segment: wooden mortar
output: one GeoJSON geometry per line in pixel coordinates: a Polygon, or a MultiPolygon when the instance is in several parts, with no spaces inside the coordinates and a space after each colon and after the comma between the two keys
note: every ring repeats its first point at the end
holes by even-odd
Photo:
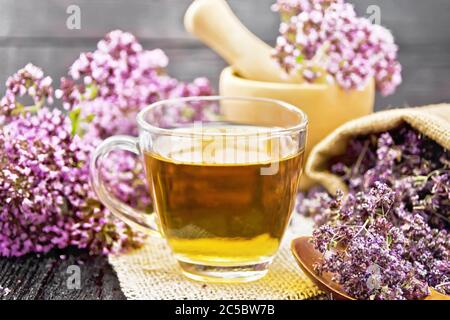
{"type": "MultiPolygon", "coordinates": [[[[302,109],[308,115],[309,121],[306,157],[315,145],[335,129],[349,120],[355,119],[373,112],[375,93],[374,81],[370,81],[363,90],[345,91],[335,84],[309,84],[294,76],[287,76],[271,56],[273,49],[248,30],[233,13],[225,0],[195,0],[189,8],[185,16],[185,25],[188,30],[213,49],[231,65],[222,71],[220,79],[220,95],[239,97],[261,97],[281,100],[292,104],[302,109]]],[[[310,187],[313,183],[308,177],[303,176],[299,187],[304,190],[310,187]]]]}

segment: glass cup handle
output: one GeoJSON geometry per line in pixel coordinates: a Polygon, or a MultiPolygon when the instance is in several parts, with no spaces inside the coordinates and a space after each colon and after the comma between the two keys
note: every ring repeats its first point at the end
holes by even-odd
{"type": "Polygon", "coordinates": [[[115,216],[138,230],[154,236],[161,237],[158,226],[155,213],[149,214],[139,210],[135,209],[119,200],[109,192],[101,178],[99,167],[104,158],[113,150],[124,150],[140,155],[140,152],[138,146],[138,139],[134,137],[121,135],[117,135],[106,139],[96,148],[91,159],[90,166],[90,182],[95,192],[100,200],[113,214],[115,216]]]}

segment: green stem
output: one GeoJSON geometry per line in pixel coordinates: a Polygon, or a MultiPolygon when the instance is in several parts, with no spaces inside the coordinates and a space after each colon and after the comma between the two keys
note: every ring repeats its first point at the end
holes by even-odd
{"type": "Polygon", "coordinates": [[[34,113],[38,111],[44,106],[45,102],[45,98],[42,98],[37,104],[29,106],[23,106],[20,104],[14,111],[13,109],[12,115],[22,115],[28,113],[34,113]]]}

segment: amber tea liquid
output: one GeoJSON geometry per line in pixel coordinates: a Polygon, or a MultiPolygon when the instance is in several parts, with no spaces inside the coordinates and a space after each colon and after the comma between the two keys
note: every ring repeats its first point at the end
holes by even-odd
{"type": "MultiPolygon", "coordinates": [[[[151,191],[162,230],[177,259],[185,262],[216,266],[235,266],[270,261],[278,249],[293,208],[303,160],[303,151],[299,152],[295,142],[278,138],[231,138],[224,141],[223,137],[207,136],[211,132],[257,132],[260,127],[226,125],[202,129],[206,137],[180,140],[167,138],[158,141],[154,144],[153,151],[146,152],[144,157],[148,179],[152,184],[151,191]],[[276,168],[276,174],[261,174],[261,168],[276,168]]],[[[185,128],[186,133],[192,129],[185,128]]]]}

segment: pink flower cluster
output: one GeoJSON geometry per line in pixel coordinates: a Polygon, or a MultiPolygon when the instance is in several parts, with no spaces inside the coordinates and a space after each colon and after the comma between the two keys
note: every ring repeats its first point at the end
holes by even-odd
{"type": "MultiPolygon", "coordinates": [[[[8,79],[4,97],[0,101],[0,149],[0,204],[0,256],[20,256],[30,252],[46,252],[52,249],[73,246],[87,249],[93,254],[105,254],[139,246],[143,236],[112,216],[110,212],[99,202],[89,185],[88,170],[90,155],[102,139],[114,134],[135,134],[137,130],[134,115],[148,104],[163,98],[196,95],[207,95],[212,92],[206,79],[198,79],[191,83],[182,83],[163,73],[168,61],[162,50],[145,51],[131,34],[113,30],[100,42],[95,52],[82,54],[70,69],[70,77],[61,80],[61,88],[55,92],[69,114],[46,107],[53,101],[53,91],[50,78],[44,76],[42,70],[30,64],[8,79]],[[31,105],[27,106],[18,99],[27,95],[32,97],[31,105]]],[[[102,174],[115,195],[127,203],[142,210],[151,210],[151,203],[139,160],[129,153],[117,152],[110,155],[103,167],[102,174]]],[[[193,117],[204,117],[198,109],[198,114],[187,112],[193,117]]],[[[177,113],[173,113],[171,121],[176,121],[177,113]]],[[[186,112],[180,109],[179,114],[185,116],[186,112]]]]}
{"type": "Polygon", "coordinates": [[[6,90],[5,94],[0,101],[0,124],[1,124],[7,121],[14,111],[15,114],[26,112],[24,104],[17,99],[26,96],[31,97],[35,107],[36,106],[42,106],[45,101],[51,105],[53,102],[53,93],[52,80],[49,76],[45,77],[42,70],[31,64],[27,64],[26,66],[8,79],[6,83],[6,90]]]}
{"type": "Polygon", "coordinates": [[[281,21],[274,57],[287,73],[300,73],[306,81],[313,83],[335,82],[345,90],[361,89],[365,87],[370,79],[374,78],[378,90],[384,95],[392,94],[402,81],[401,72],[401,66],[397,59],[398,48],[390,31],[380,25],[372,24],[367,18],[358,17],[352,4],[347,3],[343,0],[278,0],[272,9],[281,13],[281,21]]]}
{"type": "MultiPolygon", "coordinates": [[[[212,93],[209,81],[204,78],[195,79],[192,83],[184,83],[167,75],[164,68],[168,65],[168,58],[162,50],[158,49],[150,51],[144,50],[133,35],[119,30],[115,30],[106,35],[104,39],[99,42],[96,50],[92,52],[82,53],[70,68],[69,77],[61,79],[61,89],[56,92],[57,96],[63,98],[65,109],[72,110],[79,107],[85,116],[92,114],[95,116],[91,125],[99,131],[100,136],[105,137],[115,134],[137,134],[135,116],[143,108],[157,101],[169,98],[208,95],[212,93]]],[[[198,110],[192,117],[201,117],[202,110],[198,110]]],[[[181,116],[183,110],[179,110],[173,117],[181,116]]]]}
{"type": "Polygon", "coordinates": [[[71,122],[61,111],[42,108],[35,114],[27,113],[12,120],[0,130],[0,146],[2,150],[0,157],[0,201],[2,205],[0,212],[0,256],[18,256],[31,252],[46,252],[53,248],[63,248],[70,245],[88,249],[94,253],[105,253],[119,249],[126,245],[137,244],[139,241],[122,222],[112,219],[109,212],[99,203],[89,185],[88,161],[95,144],[95,140],[86,141],[78,136],[71,137],[71,122]]]}

